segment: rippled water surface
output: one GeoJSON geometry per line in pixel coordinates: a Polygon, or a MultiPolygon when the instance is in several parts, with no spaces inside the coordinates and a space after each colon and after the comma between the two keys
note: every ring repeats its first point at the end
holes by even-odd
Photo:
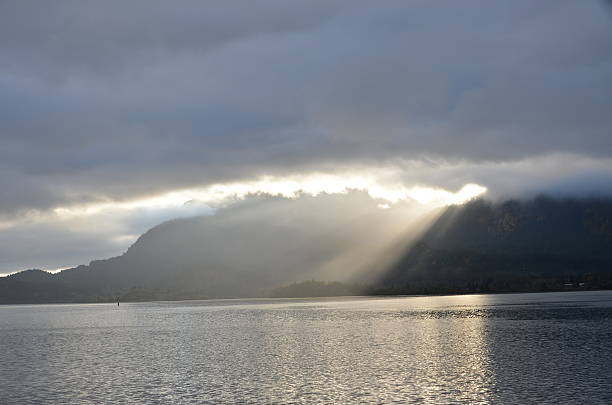
{"type": "Polygon", "coordinates": [[[314,299],[306,300],[237,300],[181,302],[72,305],[0,306],[0,404],[159,403],[177,404],[272,403],[381,403],[612,404],[612,292],[559,293],[431,297],[314,299]]]}

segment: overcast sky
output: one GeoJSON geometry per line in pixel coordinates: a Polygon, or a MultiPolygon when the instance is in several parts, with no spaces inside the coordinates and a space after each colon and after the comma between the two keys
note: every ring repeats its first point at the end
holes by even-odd
{"type": "Polygon", "coordinates": [[[31,267],[53,268],[66,267],[122,253],[145,229],[169,218],[212,213],[219,201],[211,196],[211,186],[235,190],[258,191],[308,183],[320,192],[328,189],[319,179],[332,177],[337,190],[356,188],[368,192],[385,207],[398,199],[380,197],[392,195],[419,200],[413,190],[429,189],[430,193],[456,193],[467,184],[481,185],[491,198],[522,196],[542,191],[569,194],[612,192],[612,9],[609,2],[592,0],[424,1],[284,1],[45,1],[0,1],[0,273],[31,267]]]}

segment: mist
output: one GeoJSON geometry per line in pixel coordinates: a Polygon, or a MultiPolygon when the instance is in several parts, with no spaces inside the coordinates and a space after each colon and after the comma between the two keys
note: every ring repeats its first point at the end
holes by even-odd
{"type": "MultiPolygon", "coordinates": [[[[204,288],[217,296],[256,295],[267,289],[290,283],[308,280],[354,282],[366,283],[374,280],[406,249],[406,244],[420,235],[439,210],[413,202],[401,202],[385,209],[366,193],[353,191],[346,194],[321,194],[317,196],[303,195],[295,199],[265,196],[254,196],[218,210],[212,215],[169,221],[148,231],[120,258],[118,269],[113,270],[118,278],[134,277],[130,282],[149,287],[158,287],[171,283],[181,289],[204,288]],[[158,276],[162,281],[155,285],[146,284],[149,277],[155,281],[158,276]]],[[[92,272],[105,267],[104,262],[93,262],[90,266],[92,272]]]]}

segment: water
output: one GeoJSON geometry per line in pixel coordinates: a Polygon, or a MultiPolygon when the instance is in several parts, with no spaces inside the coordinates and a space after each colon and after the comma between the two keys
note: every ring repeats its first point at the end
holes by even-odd
{"type": "Polygon", "coordinates": [[[0,306],[0,404],[57,404],[146,403],[191,404],[256,403],[260,404],[289,403],[387,403],[612,404],[612,292],[563,293],[385,298],[351,298],[295,300],[239,300],[149,303],[76,305],[0,306]]]}

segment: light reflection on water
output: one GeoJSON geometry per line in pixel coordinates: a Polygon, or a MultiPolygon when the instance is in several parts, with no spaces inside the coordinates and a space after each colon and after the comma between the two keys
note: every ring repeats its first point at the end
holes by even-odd
{"type": "Polygon", "coordinates": [[[612,292],[605,292],[387,298],[287,300],[231,300],[161,303],[75,305],[0,306],[0,382],[0,403],[263,403],[491,403],[514,404],[537,403],[612,403],[612,292]]]}

